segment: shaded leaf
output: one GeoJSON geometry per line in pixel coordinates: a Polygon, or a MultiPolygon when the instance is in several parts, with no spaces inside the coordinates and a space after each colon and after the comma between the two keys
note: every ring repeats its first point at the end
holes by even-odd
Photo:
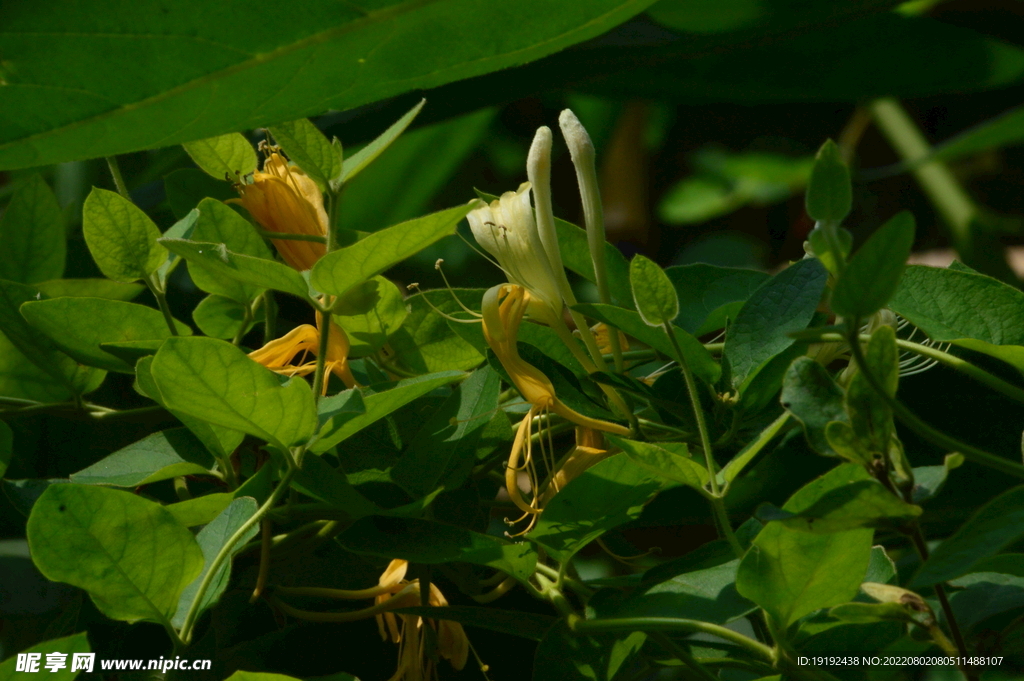
{"type": "Polygon", "coordinates": [[[179,476],[190,475],[209,475],[214,462],[208,451],[198,439],[185,428],[177,428],[154,433],[105,457],[98,462],[70,476],[72,482],[83,484],[96,484],[123,487],[136,487],[179,476]]]}
{"type": "Polygon", "coordinates": [[[723,327],[727,319],[734,319],[742,305],[758,287],[770,278],[768,274],[755,270],[722,267],[701,263],[666,268],[665,273],[673,283],[679,300],[680,313],[675,322],[679,326],[696,337],[723,327]]]}
{"type": "Polygon", "coordinates": [[[915,223],[912,214],[905,211],[896,215],[881,226],[856,253],[840,276],[833,291],[831,304],[836,313],[848,317],[866,317],[876,312],[887,304],[897,289],[914,241],[915,223]]]}
{"type": "Polygon", "coordinates": [[[228,250],[224,244],[192,241],[181,239],[162,239],[161,243],[169,250],[179,255],[190,263],[206,270],[214,277],[225,277],[233,281],[259,288],[267,288],[289,293],[302,299],[308,299],[308,287],[301,274],[287,265],[272,260],[235,253],[228,250]]]}
{"type": "Polygon", "coordinates": [[[32,175],[17,186],[0,219],[0,253],[5,254],[0,260],[0,279],[29,284],[57,278],[63,276],[66,256],[66,237],[63,217],[55,195],[40,175],[32,175]]]}
{"type": "Polygon", "coordinates": [[[195,163],[206,173],[219,180],[229,180],[239,181],[256,169],[257,158],[251,143],[240,133],[229,133],[224,135],[184,143],[183,147],[195,163]]]}
{"type": "Polygon", "coordinates": [[[843,220],[850,211],[852,204],[852,187],[849,169],[842,160],[839,148],[832,140],[827,140],[818,151],[812,169],[806,193],[806,209],[809,216],[815,221],[838,223],[843,220]]]}

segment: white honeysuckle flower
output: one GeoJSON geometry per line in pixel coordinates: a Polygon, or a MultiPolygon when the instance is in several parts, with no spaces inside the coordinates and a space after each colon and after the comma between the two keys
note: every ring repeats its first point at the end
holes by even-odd
{"type": "Polygon", "coordinates": [[[468,214],[467,219],[477,242],[495,258],[511,283],[521,286],[530,293],[529,313],[534,318],[546,323],[552,323],[561,316],[563,306],[559,283],[551,269],[550,261],[539,235],[531,201],[531,186],[529,182],[522,184],[516,192],[506,192],[498,199],[473,210],[468,214]]]}
{"type": "Polygon", "coordinates": [[[564,266],[559,248],[551,197],[551,167],[552,133],[548,126],[541,126],[537,131],[530,148],[527,163],[527,175],[532,188],[533,199],[536,210],[536,218],[539,236],[549,261],[552,273],[557,281],[564,301],[571,306],[576,303],[575,296],[565,274],[564,266]]]}

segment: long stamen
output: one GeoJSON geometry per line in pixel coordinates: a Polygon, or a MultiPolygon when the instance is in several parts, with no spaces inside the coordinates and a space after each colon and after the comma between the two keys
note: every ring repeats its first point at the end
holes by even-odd
{"type": "Polygon", "coordinates": [[[440,274],[451,296],[454,300],[464,311],[477,318],[482,318],[482,314],[475,312],[464,304],[455,293],[454,290],[448,281],[441,266],[444,262],[443,259],[438,259],[435,264],[435,268],[440,274]]]}
{"type": "MultiPolygon", "coordinates": [[[[480,323],[481,319],[461,319],[448,314],[443,311],[435,305],[433,303],[426,294],[426,292],[421,290],[419,284],[414,282],[407,285],[406,288],[411,291],[421,294],[424,301],[432,310],[440,316],[449,321],[460,323],[480,323]]],[[[483,316],[468,310],[472,314],[481,317],[483,316]]],[[[457,296],[456,301],[458,302],[457,296]]]]}

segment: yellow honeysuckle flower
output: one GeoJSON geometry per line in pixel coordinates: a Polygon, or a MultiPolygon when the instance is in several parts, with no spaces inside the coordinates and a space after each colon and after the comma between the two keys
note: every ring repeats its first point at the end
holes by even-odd
{"type": "Polygon", "coordinates": [[[511,283],[529,291],[529,311],[532,317],[549,324],[560,323],[563,305],[559,283],[554,274],[539,235],[530,196],[531,184],[526,182],[515,192],[507,192],[498,199],[473,210],[466,217],[478,243],[495,258],[511,283]]]}
{"type": "MultiPolygon", "coordinates": [[[[383,640],[390,640],[399,644],[398,669],[389,681],[428,681],[436,677],[435,661],[424,654],[425,626],[431,627],[436,631],[437,649],[441,657],[448,660],[456,671],[463,669],[468,659],[469,641],[460,623],[446,620],[434,620],[412,615],[397,615],[391,612],[385,612],[376,616],[379,630],[383,640]]],[[[375,605],[386,603],[394,593],[407,589],[410,584],[418,586],[418,579],[408,583],[404,578],[408,568],[408,561],[396,559],[391,562],[378,581],[381,587],[387,586],[392,590],[376,596],[375,605]]],[[[446,607],[448,602],[435,584],[431,583],[428,604],[434,607],[446,607]]]]}
{"type": "MultiPolygon", "coordinates": [[[[554,413],[587,429],[629,435],[629,429],[621,425],[585,416],[567,406],[558,399],[550,379],[541,371],[521,358],[517,346],[518,330],[529,303],[530,295],[522,286],[507,284],[494,287],[485,293],[482,305],[483,334],[488,344],[509,375],[518,392],[531,406],[518,428],[506,470],[506,487],[511,499],[525,514],[535,516],[542,511],[540,486],[533,453],[532,426],[534,417],[554,413]],[[529,503],[524,500],[518,485],[518,473],[526,469],[530,476],[532,499],[529,503]]],[[[550,471],[555,470],[552,453],[542,438],[540,442],[541,455],[550,471]]]]}
{"type": "MultiPolygon", "coordinates": [[[[316,327],[306,324],[297,327],[284,336],[268,343],[261,348],[249,353],[249,357],[274,372],[290,376],[304,376],[314,372],[316,368],[316,361],[302,362],[307,353],[315,356],[319,350],[321,317],[318,312],[316,327]],[[297,364],[293,361],[301,352],[302,356],[297,364]]],[[[349,342],[347,335],[342,328],[332,322],[329,336],[325,368],[340,378],[349,389],[358,385],[348,364],[349,342]]],[[[326,379],[323,384],[323,390],[326,395],[327,385],[326,379]]]]}
{"type": "Polygon", "coordinates": [[[543,508],[560,491],[570,482],[589,468],[613,454],[604,445],[600,432],[587,428],[576,428],[576,443],[560,463],[554,475],[550,477],[540,496],[540,507],[543,508]]]}
{"type": "MultiPolygon", "coordinates": [[[[291,164],[279,153],[272,151],[264,162],[262,171],[256,171],[253,175],[253,183],[239,186],[240,199],[231,199],[228,203],[241,203],[264,229],[274,232],[315,236],[326,236],[328,229],[328,217],[324,207],[322,194],[316,183],[297,167],[291,164]]],[[[325,244],[313,241],[279,240],[272,239],[273,244],[287,264],[300,271],[309,270],[326,252],[325,244]]]]}

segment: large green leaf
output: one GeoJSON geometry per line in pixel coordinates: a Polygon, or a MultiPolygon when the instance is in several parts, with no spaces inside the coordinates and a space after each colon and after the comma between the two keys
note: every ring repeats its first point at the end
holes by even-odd
{"type": "Polygon", "coordinates": [[[280,447],[285,447],[305,442],[313,433],[316,426],[316,412],[314,400],[309,384],[301,378],[284,378],[262,367],[233,345],[216,339],[176,337],[167,340],[153,359],[152,376],[165,404],[169,407],[224,427],[252,434],[280,447]]]}
{"type": "Polygon", "coordinates": [[[278,145],[282,147],[290,160],[296,164],[318,183],[322,191],[326,190],[331,180],[340,177],[342,170],[342,151],[340,142],[331,143],[308,119],[304,118],[270,127],[270,131],[278,145]]]}
{"type": "Polygon", "coordinates": [[[858,480],[828,491],[810,506],[799,513],[793,513],[765,505],[758,510],[757,516],[762,522],[775,521],[790,528],[813,533],[830,533],[859,528],[879,528],[900,530],[921,516],[922,508],[907,503],[887,489],[877,480],[858,480]]]}
{"type": "Polygon", "coordinates": [[[378,274],[411,256],[445,236],[453,234],[458,224],[473,206],[466,205],[452,208],[408,221],[371,234],[352,245],[329,253],[319,260],[312,270],[310,280],[316,290],[341,296],[354,286],[378,274]]]}
{"type": "Polygon", "coordinates": [[[680,313],[675,323],[690,333],[699,336],[725,326],[727,319],[735,319],[737,312],[754,291],[769,278],[768,274],[755,270],[722,267],[701,263],[666,268],[665,272],[675,287],[680,305],[680,313]]]}
{"type": "MultiPolygon", "coordinates": [[[[196,267],[206,269],[211,276],[209,281],[215,281],[218,276],[257,288],[267,288],[292,294],[303,299],[308,299],[308,286],[300,273],[285,264],[273,260],[230,252],[224,244],[165,238],[160,241],[167,249],[183,258],[196,267]]],[[[242,294],[236,293],[234,287],[222,287],[214,284],[213,287],[224,290],[229,297],[242,294]]]]}
{"type": "Polygon", "coordinates": [[[933,340],[947,341],[1000,358],[1024,371],[1024,292],[990,277],[961,269],[944,269],[922,266],[908,266],[895,295],[888,306],[919,328],[933,340]]]}
{"type": "Polygon", "coordinates": [[[51,396],[55,401],[71,393],[82,395],[96,389],[103,382],[106,372],[81,365],[58,349],[26,322],[20,311],[20,306],[25,302],[43,300],[43,292],[31,286],[0,280],[0,328],[6,340],[17,352],[0,354],[0,362],[9,362],[14,375],[0,374],[10,386],[40,396],[51,396]],[[38,371],[23,366],[30,361],[38,371]],[[44,374],[51,379],[46,381],[44,374]]]}
{"type": "Polygon", "coordinates": [[[89,653],[91,649],[85,632],[58,639],[49,640],[38,644],[21,652],[29,655],[38,654],[36,661],[36,667],[18,671],[19,656],[11,654],[0,666],[0,681],[12,681],[25,678],[24,673],[44,673],[46,678],[52,681],[71,681],[80,675],[81,668],[71,671],[75,666],[74,662],[77,654],[89,653]],[[61,653],[67,656],[64,660],[66,667],[59,669],[46,669],[47,657],[48,653],[61,653]]]}
{"type": "MultiPolygon", "coordinates": [[[[222,548],[238,529],[257,512],[257,503],[252,497],[242,497],[234,500],[211,522],[204,527],[195,537],[202,552],[204,564],[201,572],[181,593],[172,624],[179,629],[184,623],[185,617],[194,600],[200,584],[210,569],[214,560],[222,548]]],[[[199,607],[198,614],[215,604],[226,588],[230,576],[231,562],[230,557],[222,565],[206,591],[199,607]]],[[[259,524],[255,524],[236,542],[230,553],[231,558],[257,533],[259,524]]]]}
{"type": "MultiPolygon", "coordinates": [[[[104,350],[100,344],[139,341],[160,341],[172,335],[160,310],[134,303],[96,298],[56,298],[54,299],[26,302],[21,307],[22,314],[31,325],[51,339],[61,350],[84,364],[122,373],[134,373],[134,366],[104,350]]],[[[187,325],[177,322],[178,335],[191,335],[192,331],[187,325]]]]}
{"type": "MultiPolygon", "coordinates": [[[[329,415],[320,428],[318,439],[312,446],[311,450],[318,453],[326,451],[340,442],[366,427],[418,398],[439,387],[452,383],[465,377],[466,373],[450,371],[426,375],[400,381],[389,389],[363,397],[364,411],[357,413],[347,411],[329,415]]],[[[328,404],[326,400],[321,406],[321,414],[328,404]]]]}
{"type": "Polygon", "coordinates": [[[466,317],[453,295],[471,309],[478,309],[482,298],[483,289],[461,289],[447,290],[441,289],[426,291],[409,297],[406,301],[409,312],[401,327],[390,339],[390,344],[400,365],[417,373],[453,370],[468,370],[484,362],[484,347],[477,348],[463,333],[475,332],[482,337],[478,325],[447,321],[437,310],[445,314],[466,317]]]}
{"type": "Polygon", "coordinates": [[[630,263],[630,281],[635,305],[642,319],[650,326],[659,326],[673,321],[679,313],[679,301],[674,287],[665,272],[654,262],[642,255],[636,255],[630,263]]]}
{"type": "Polygon", "coordinates": [[[14,168],[113,154],[189,141],[299,118],[332,109],[343,110],[412,90],[432,87],[533,60],[602,33],[644,9],[651,0],[605,0],[552,7],[549,3],[530,0],[506,6],[482,5],[479,0],[383,1],[368,8],[311,0],[300,7],[265,5],[214,5],[196,0],[159,8],[141,4],[116,9],[97,1],[86,4],[68,2],[37,9],[7,10],[0,17],[6,31],[0,46],[8,63],[22,65],[16,70],[4,67],[2,75],[10,92],[0,113],[0,168],[14,168]],[[84,60],[81,55],[104,55],[84,60]]]}
{"type": "Polygon", "coordinates": [[[794,360],[787,370],[783,383],[781,398],[781,404],[803,424],[807,439],[812,448],[820,454],[831,456],[840,456],[830,447],[825,434],[825,428],[831,421],[848,421],[844,405],[844,392],[823,366],[809,357],[802,357],[794,360]]]}
{"type": "Polygon", "coordinates": [[[107,456],[98,462],[70,476],[73,482],[84,484],[98,484],[122,487],[135,487],[183,475],[208,475],[213,465],[213,459],[200,441],[185,428],[176,428],[154,433],[107,456]]]}
{"type": "Polygon", "coordinates": [[[1024,535],[1024,486],[1018,486],[1003,493],[988,503],[970,518],[954,535],[941,543],[921,567],[910,583],[915,588],[927,586],[954,578],[970,572],[976,565],[996,554],[1024,535]]]}
{"type": "Polygon", "coordinates": [[[351,289],[344,299],[344,307],[336,305],[334,309],[336,313],[332,320],[345,331],[350,343],[350,356],[358,357],[371,354],[385,345],[389,336],[400,328],[408,313],[402,293],[394,283],[381,276],[377,276],[351,289]]]}
{"type": "MultiPolygon", "coordinates": [[[[736,586],[739,593],[764,608],[782,626],[786,626],[814,610],[847,602],[856,594],[869,565],[873,532],[869,529],[856,529],[826,534],[813,534],[789,528],[775,521],[763,528],[742,560],[737,576],[736,586]]],[[[794,513],[805,511],[831,490],[869,477],[863,467],[853,464],[843,464],[805,486],[789,499],[782,509],[794,513]]]]}
{"type": "Polygon", "coordinates": [[[915,225],[913,215],[905,211],[898,214],[882,225],[854,255],[837,281],[832,297],[832,307],[836,313],[848,317],[871,315],[886,305],[897,289],[914,241],[915,225]]]}
{"type": "Polygon", "coordinates": [[[208,494],[166,505],[165,507],[183,526],[191,528],[206,525],[214,520],[223,510],[227,508],[238,495],[236,490],[236,494],[228,493],[218,493],[208,494]]]}
{"type": "MultiPolygon", "coordinates": [[[[565,267],[592,282],[596,281],[592,260],[590,255],[587,232],[576,225],[557,218],[555,222],[559,248],[565,267]]],[[[610,293],[614,302],[623,307],[633,309],[634,303],[631,293],[630,276],[630,266],[619,249],[610,243],[605,243],[605,254],[607,274],[610,293]]]]}
{"type": "Polygon", "coordinates": [[[723,624],[742,616],[755,608],[754,604],[738,594],[735,587],[736,576],[740,561],[736,559],[716,566],[679,574],[638,591],[623,599],[615,599],[606,605],[598,603],[593,606],[599,617],[670,617],[692,619],[723,624]]]}
{"type": "Polygon", "coordinates": [[[515,543],[459,527],[426,520],[377,516],[361,518],[339,536],[338,541],[349,551],[387,558],[399,558],[419,563],[435,564],[456,561],[485,565],[501,570],[525,582],[533,573],[537,558],[536,552],[525,542],[515,543]]]}
{"type": "Polygon", "coordinates": [[[707,469],[689,457],[686,445],[682,443],[664,443],[660,446],[656,444],[640,442],[607,436],[610,442],[621,449],[636,465],[673,482],[691,487],[702,491],[709,478],[707,469]]]}
{"type": "Polygon", "coordinates": [[[726,335],[724,354],[729,361],[734,385],[742,389],[771,359],[795,343],[789,334],[805,328],[812,318],[821,297],[827,278],[827,272],[817,259],[805,259],[787,268],[766,282],[754,292],[742,307],[726,335]]]}
{"type": "Polygon", "coordinates": [[[18,186],[0,218],[0,252],[3,256],[0,260],[0,278],[23,283],[34,283],[61,277],[64,271],[66,252],[66,237],[63,217],[55,195],[43,179],[37,175],[32,175],[18,186]]]}
{"type": "Polygon", "coordinates": [[[413,494],[422,495],[429,493],[439,484],[457,488],[479,461],[478,449],[489,452],[511,434],[507,418],[499,409],[500,377],[488,365],[477,370],[458,386],[454,392],[416,434],[392,470],[392,479],[413,494]],[[505,427],[489,428],[494,416],[499,413],[505,427]]]}
{"type": "Polygon", "coordinates": [[[56,279],[38,283],[34,286],[46,296],[51,298],[66,297],[89,297],[123,301],[128,302],[134,299],[146,288],[139,284],[116,282],[112,280],[97,278],[88,279],[56,279]]]}
{"type": "Polygon", "coordinates": [[[109,278],[121,282],[131,282],[146,278],[163,264],[167,257],[166,251],[157,241],[161,232],[148,216],[130,201],[116,193],[94,187],[83,205],[83,236],[96,263],[102,273],[109,278]]]}
{"type": "Polygon", "coordinates": [[[547,547],[560,560],[567,559],[607,531],[637,518],[645,505],[665,484],[659,476],[635,464],[624,454],[620,453],[599,462],[585,471],[557,493],[544,509],[535,527],[526,537],[547,547]]]}
{"type": "Polygon", "coordinates": [[[257,157],[251,143],[240,133],[230,133],[220,136],[189,142],[184,145],[185,150],[200,168],[212,177],[221,180],[231,179],[238,181],[254,171],[257,165],[257,157]]]}
{"type": "MultiPolygon", "coordinates": [[[[248,222],[230,207],[222,202],[211,198],[205,198],[198,205],[199,215],[188,239],[192,241],[224,244],[231,253],[269,260],[273,257],[267,245],[248,222]]],[[[221,295],[243,303],[249,303],[263,291],[260,286],[225,277],[220,269],[212,269],[208,266],[204,267],[204,261],[197,261],[189,267],[189,274],[198,288],[209,293],[221,295]]]]}
{"type": "Polygon", "coordinates": [[[48,487],[34,505],[27,526],[27,535],[34,563],[48,579],[70,583],[87,591],[99,610],[110,618],[132,622],[143,620],[165,623],[174,615],[181,592],[200,572],[203,562],[202,553],[191,533],[162,506],[127,492],[96,486],[61,484],[48,487]]]}

